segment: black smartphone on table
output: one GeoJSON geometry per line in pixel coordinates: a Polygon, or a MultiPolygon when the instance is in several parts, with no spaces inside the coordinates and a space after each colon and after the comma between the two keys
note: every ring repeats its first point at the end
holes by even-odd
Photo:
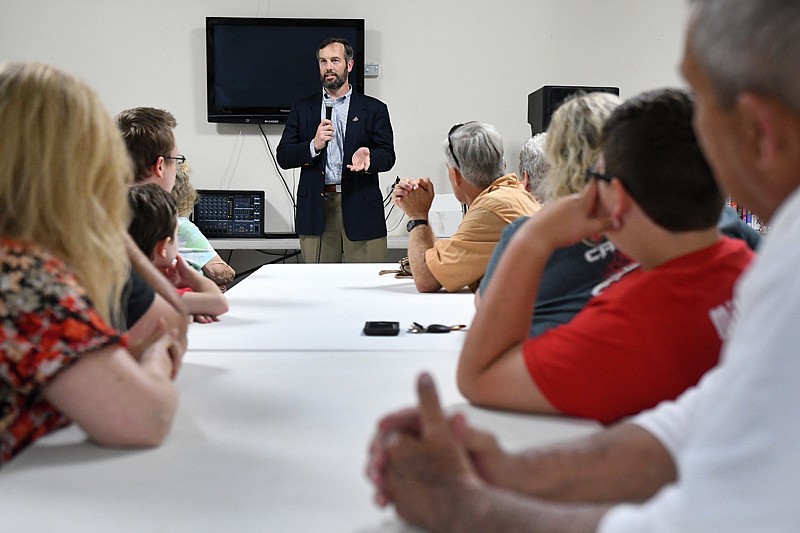
{"type": "Polygon", "coordinates": [[[399,334],[399,322],[387,321],[369,321],[365,323],[363,331],[365,335],[372,336],[395,336],[399,334]]]}

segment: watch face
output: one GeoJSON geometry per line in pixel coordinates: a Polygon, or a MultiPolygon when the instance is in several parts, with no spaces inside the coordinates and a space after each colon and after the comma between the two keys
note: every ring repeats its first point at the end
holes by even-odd
{"type": "Polygon", "coordinates": [[[428,224],[427,220],[421,219],[418,219],[414,220],[410,220],[407,224],[406,230],[409,232],[415,227],[419,225],[426,225],[428,224]]]}

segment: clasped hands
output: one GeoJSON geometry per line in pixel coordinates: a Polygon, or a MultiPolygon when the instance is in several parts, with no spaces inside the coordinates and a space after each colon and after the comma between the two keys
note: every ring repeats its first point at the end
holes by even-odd
{"type": "Polygon", "coordinates": [[[186,350],[186,344],[181,339],[181,332],[176,329],[169,330],[165,320],[161,317],[156,324],[152,331],[144,338],[131,338],[128,348],[131,354],[142,363],[150,359],[167,361],[170,365],[169,373],[170,379],[175,379],[180,369],[183,357],[186,350]],[[163,358],[166,353],[167,358],[163,358]]]}
{"type": "Polygon", "coordinates": [[[435,194],[433,184],[429,178],[420,178],[416,180],[402,179],[394,186],[392,194],[392,202],[400,208],[410,219],[427,219],[435,194]]]}
{"type": "Polygon", "coordinates": [[[511,457],[500,449],[493,437],[468,426],[463,415],[459,413],[449,417],[443,412],[432,378],[427,374],[421,374],[417,384],[419,406],[390,414],[379,422],[376,434],[370,446],[367,474],[376,488],[375,501],[379,506],[394,504],[397,513],[407,522],[433,530],[439,530],[442,524],[452,524],[465,491],[477,488],[488,482],[494,484],[510,470],[511,457]]]}

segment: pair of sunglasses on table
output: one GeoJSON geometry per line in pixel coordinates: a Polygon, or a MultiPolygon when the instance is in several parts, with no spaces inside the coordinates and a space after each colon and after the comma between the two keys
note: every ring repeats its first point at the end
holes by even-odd
{"type": "Polygon", "coordinates": [[[432,324],[426,327],[416,322],[412,322],[412,326],[406,330],[410,333],[448,333],[451,331],[466,330],[468,325],[461,324],[450,326],[439,324],[432,324]]]}

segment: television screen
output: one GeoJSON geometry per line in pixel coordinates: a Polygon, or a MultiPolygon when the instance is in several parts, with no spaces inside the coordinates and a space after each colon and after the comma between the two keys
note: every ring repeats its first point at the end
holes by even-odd
{"type": "Polygon", "coordinates": [[[219,123],[285,123],[293,102],[322,89],[316,55],[319,44],[328,37],[342,37],[350,42],[354,50],[354,66],[349,77],[353,91],[364,93],[364,19],[231,18],[227,17],[208,17],[206,22],[207,96],[208,121],[219,123]]]}

